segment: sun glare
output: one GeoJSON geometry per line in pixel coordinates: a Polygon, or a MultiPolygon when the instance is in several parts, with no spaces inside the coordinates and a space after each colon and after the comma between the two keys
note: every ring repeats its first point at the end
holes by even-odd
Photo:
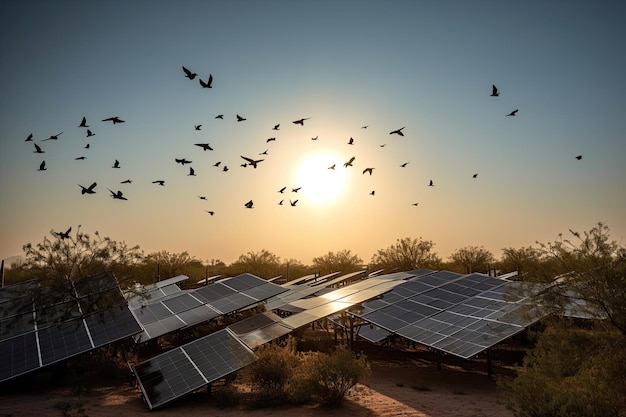
{"type": "Polygon", "coordinates": [[[302,162],[298,168],[296,179],[298,186],[302,188],[298,192],[308,199],[318,203],[325,203],[330,202],[341,196],[347,181],[347,173],[342,167],[339,158],[331,154],[325,153],[317,153],[309,157],[302,162]],[[334,169],[330,168],[334,166],[334,169]]]}

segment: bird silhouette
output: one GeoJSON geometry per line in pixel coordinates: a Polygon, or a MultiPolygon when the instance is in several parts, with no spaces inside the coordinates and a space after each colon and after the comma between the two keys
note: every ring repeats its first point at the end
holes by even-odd
{"type": "Polygon", "coordinates": [[[335,170],[336,164],[334,164],[330,166],[326,169],[330,169],[335,170]]]}
{"type": "Polygon", "coordinates": [[[433,180],[430,180],[428,186],[434,186],[433,180]]]}
{"type": "Polygon", "coordinates": [[[27,138],[26,137],[25,141],[33,141],[33,134],[31,134],[33,133],[29,134],[27,138]]]}
{"type": "Polygon", "coordinates": [[[47,139],[43,139],[43,141],[52,140],[58,140],[58,136],[59,136],[64,132],[61,132],[55,135],[52,135],[48,138],[47,139]]]}
{"type": "Polygon", "coordinates": [[[94,188],[97,186],[97,183],[95,182],[88,187],[85,187],[79,184],[79,187],[81,187],[81,194],[95,194],[94,188]]]}
{"type": "Polygon", "coordinates": [[[364,173],[369,172],[370,176],[371,176],[373,172],[374,171],[372,170],[376,168],[366,168],[362,171],[362,174],[366,174],[364,173]]]}
{"type": "Polygon", "coordinates": [[[304,126],[304,121],[309,119],[311,118],[304,118],[297,120],[293,121],[294,124],[301,124],[299,125],[304,126]]]}
{"type": "Polygon", "coordinates": [[[348,142],[349,145],[353,145],[354,144],[354,140],[351,136],[348,142]]]}
{"type": "Polygon", "coordinates": [[[122,180],[121,184],[128,184],[132,183],[132,180],[128,179],[123,181],[122,180]]]}
{"type": "Polygon", "coordinates": [[[245,163],[240,164],[241,167],[246,168],[248,164],[244,162],[245,163]]]}
{"type": "Polygon", "coordinates": [[[180,158],[175,158],[175,162],[180,164],[184,166],[185,164],[189,164],[193,162],[188,160],[187,160],[184,158],[178,159],[180,158]]]}
{"type": "Polygon", "coordinates": [[[61,239],[66,239],[70,237],[69,234],[71,231],[72,227],[69,227],[67,231],[63,232],[52,232],[53,234],[61,239]]]}
{"type": "Polygon", "coordinates": [[[419,203],[417,202],[411,204],[414,206],[418,206],[419,203]]]}
{"type": "Polygon", "coordinates": [[[211,144],[205,143],[198,143],[194,145],[200,147],[205,151],[209,150],[211,151],[214,149],[209,145],[211,144]]]}
{"type": "Polygon", "coordinates": [[[363,126],[360,128],[364,129],[367,129],[368,127],[368,125],[363,126]]]}
{"type": "Polygon", "coordinates": [[[252,165],[255,169],[257,168],[257,164],[263,161],[265,159],[256,160],[243,156],[239,156],[248,162],[248,164],[252,165]]]}
{"type": "Polygon", "coordinates": [[[499,94],[497,87],[494,85],[492,85],[492,92],[490,96],[492,97],[496,97],[500,95],[499,94]]]}
{"type": "Polygon", "coordinates": [[[215,119],[223,119],[224,117],[224,115],[222,114],[218,114],[220,115],[215,116],[215,119]]]}
{"type": "Polygon", "coordinates": [[[108,189],[110,192],[113,199],[127,200],[127,198],[123,196],[123,195],[122,191],[119,191],[115,192],[109,189],[108,189]]]}
{"type": "Polygon", "coordinates": [[[268,143],[272,141],[276,141],[276,138],[275,137],[271,137],[271,138],[266,139],[266,143],[268,143]]]}
{"type": "Polygon", "coordinates": [[[116,159],[112,167],[112,168],[116,168],[116,169],[120,168],[120,164],[118,160],[116,159]]]}
{"type": "Polygon", "coordinates": [[[223,172],[227,172],[229,170],[228,166],[224,165],[223,169],[222,170],[223,172]]]}
{"type": "Polygon", "coordinates": [[[318,140],[318,136],[314,137],[310,139],[315,141],[316,140],[318,140]]]}
{"type": "Polygon", "coordinates": [[[237,121],[238,122],[239,122],[247,120],[247,119],[243,117],[238,114],[236,115],[237,121]]]}
{"type": "Polygon", "coordinates": [[[296,188],[292,188],[292,189],[291,191],[295,193],[297,193],[301,188],[302,187],[298,187],[296,188]]]}
{"type": "Polygon", "coordinates": [[[90,149],[90,144],[89,143],[85,145],[84,148],[85,149],[90,149]]]}
{"type": "Polygon", "coordinates": [[[280,200],[278,204],[279,205],[283,205],[284,200],[280,200]]]}
{"type": "Polygon", "coordinates": [[[34,142],[35,151],[32,152],[37,153],[45,153],[40,147],[40,146],[35,143],[34,142]]]}
{"type": "Polygon", "coordinates": [[[292,206],[296,206],[296,205],[299,200],[296,200],[292,202],[293,201],[289,200],[290,201],[290,205],[292,206]]]}
{"type": "Polygon", "coordinates": [[[379,147],[381,147],[381,148],[386,146],[386,144],[380,144],[379,147]]]}
{"type": "Polygon", "coordinates": [[[244,204],[245,207],[250,209],[253,208],[253,201],[251,200],[244,204]]]}
{"type": "Polygon", "coordinates": [[[84,156],[80,156],[73,159],[77,160],[84,160],[87,158],[84,156]]]}
{"type": "Polygon", "coordinates": [[[156,180],[151,182],[154,184],[158,184],[157,185],[163,186],[165,185],[165,181],[163,180],[156,180]]]}
{"type": "Polygon", "coordinates": [[[212,165],[215,167],[219,167],[221,163],[221,161],[219,161],[214,164],[212,165]]]}
{"type": "Polygon", "coordinates": [[[210,211],[206,210],[205,211],[212,216],[214,215],[214,211],[210,211]]]}
{"type": "Polygon", "coordinates": [[[120,123],[125,123],[125,121],[116,116],[115,117],[111,117],[104,119],[101,120],[104,121],[111,121],[114,125],[120,123]]]}
{"type": "Polygon", "coordinates": [[[344,163],[343,166],[347,168],[349,166],[353,166],[352,164],[355,159],[354,155],[350,160],[344,163]]]}
{"type": "Polygon", "coordinates": [[[201,124],[199,125],[194,125],[194,129],[198,131],[201,130],[202,125],[201,124]]]}
{"type": "Polygon", "coordinates": [[[81,122],[78,127],[90,127],[85,123],[87,123],[86,121],[86,117],[83,117],[81,122]]]}
{"type": "Polygon", "coordinates": [[[45,171],[46,169],[46,164],[44,159],[40,164],[38,171],[45,171]]]}
{"type": "Polygon", "coordinates": [[[91,130],[87,129],[87,133],[86,137],[91,137],[96,135],[91,131],[91,130]]]}
{"type": "Polygon", "coordinates": [[[402,164],[399,166],[403,168],[406,167],[409,163],[410,162],[406,162],[402,164]]]}
{"type": "Polygon", "coordinates": [[[272,129],[273,130],[279,130],[280,124],[276,124],[272,129]]]}
{"type": "Polygon", "coordinates": [[[582,159],[582,155],[579,155],[575,157],[577,160],[581,160],[582,159]]]}
{"type": "Polygon", "coordinates": [[[206,202],[207,198],[206,196],[199,196],[198,195],[199,199],[204,200],[205,200],[206,202]]]}
{"type": "Polygon", "coordinates": [[[199,82],[203,89],[204,88],[212,88],[213,76],[210,74],[208,79],[207,82],[205,82],[201,79],[199,79],[199,82]]]}
{"type": "Polygon", "coordinates": [[[182,68],[185,73],[185,75],[188,79],[192,80],[198,75],[195,73],[193,73],[184,66],[182,66],[182,68]]]}
{"type": "Polygon", "coordinates": [[[372,190],[370,193],[370,195],[374,196],[375,194],[375,190],[372,190]]]}
{"type": "Polygon", "coordinates": [[[196,174],[195,175],[195,170],[191,167],[189,167],[189,172],[188,176],[195,176],[196,174]]]}
{"type": "Polygon", "coordinates": [[[283,187],[279,190],[277,191],[282,194],[286,190],[286,186],[283,187]]]}
{"type": "Polygon", "coordinates": [[[511,113],[510,113],[505,116],[516,116],[516,115],[518,111],[518,109],[513,110],[511,113]]]}
{"type": "Polygon", "coordinates": [[[401,127],[403,128],[400,128],[396,130],[391,131],[389,134],[397,134],[401,136],[405,136],[404,135],[402,131],[405,127],[401,127]]]}
{"type": "Polygon", "coordinates": [[[474,174],[473,174],[472,178],[477,178],[478,174],[476,173],[474,174]]]}

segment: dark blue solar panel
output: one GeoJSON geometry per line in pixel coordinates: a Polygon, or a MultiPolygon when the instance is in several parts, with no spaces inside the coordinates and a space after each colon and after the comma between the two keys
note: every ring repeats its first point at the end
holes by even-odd
{"type": "Polygon", "coordinates": [[[215,301],[227,296],[236,292],[235,290],[221,283],[218,283],[210,285],[198,289],[194,291],[194,295],[204,300],[208,303],[215,301]]]}
{"type": "Polygon", "coordinates": [[[186,293],[187,294],[182,294],[175,297],[164,300],[161,302],[165,305],[175,314],[200,306],[204,303],[191,295],[186,293]]]}
{"type": "Polygon", "coordinates": [[[40,367],[37,345],[36,334],[33,332],[0,342],[0,377],[0,381],[4,381],[14,377],[36,369],[40,367]]]}
{"type": "Polygon", "coordinates": [[[93,348],[88,336],[85,326],[82,320],[66,322],[38,331],[41,354],[42,365],[46,365],[87,351],[93,348]]]}
{"type": "Polygon", "coordinates": [[[142,331],[141,327],[126,306],[119,306],[108,310],[92,314],[86,317],[87,326],[89,330],[94,346],[97,347],[134,335],[142,331]]]}

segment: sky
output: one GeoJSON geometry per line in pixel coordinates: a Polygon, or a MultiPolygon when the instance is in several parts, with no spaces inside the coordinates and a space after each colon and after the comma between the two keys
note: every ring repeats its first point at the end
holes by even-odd
{"type": "Polygon", "coordinates": [[[610,226],[612,239],[623,243],[626,232],[626,103],[626,55],[624,51],[626,3],[619,1],[231,1],[8,1],[0,1],[0,258],[20,255],[24,244],[41,242],[52,231],[79,230],[139,246],[145,252],[185,252],[204,262],[234,262],[242,254],[267,250],[284,260],[295,259],[307,265],[316,257],[349,249],[367,264],[375,253],[403,238],[430,240],[443,261],[461,247],[482,246],[499,258],[503,248],[521,248],[554,241],[561,232],[590,230],[599,220],[610,226]],[[244,167],[242,156],[263,162],[244,167]],[[193,80],[186,78],[182,66],[198,74],[193,80]],[[95,181],[94,195],[80,193],[95,181]],[[199,85],[212,75],[212,89],[199,85]],[[213,150],[204,151],[197,143],[208,143],[213,150]],[[118,116],[124,124],[102,120],[118,116]],[[127,201],[111,197],[120,190],[127,201]],[[84,116],[90,128],[78,127],[84,116]],[[402,127],[403,136],[389,133],[402,127]],[[193,161],[182,166],[175,158],[193,161]],[[500,96],[491,97],[493,84],[500,96]]]}

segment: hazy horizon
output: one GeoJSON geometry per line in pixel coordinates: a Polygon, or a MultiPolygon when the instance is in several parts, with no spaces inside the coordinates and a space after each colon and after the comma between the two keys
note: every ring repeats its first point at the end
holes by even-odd
{"type": "Polygon", "coordinates": [[[138,246],[145,252],[186,252],[204,262],[217,258],[229,265],[244,253],[268,250],[284,260],[295,259],[308,266],[314,257],[347,249],[368,263],[374,254],[407,237],[434,241],[434,251],[445,261],[458,248],[481,245],[499,259],[505,247],[521,248],[554,241],[560,233],[588,231],[600,221],[611,227],[611,239],[622,242],[626,233],[626,182],[625,57],[620,52],[626,29],[621,21],[626,5],[618,2],[468,2],[360,1],[297,3],[284,1],[138,2],[107,1],[5,2],[0,3],[0,92],[0,231],[0,258],[22,255],[22,244],[39,242],[51,232],[77,228],[138,246]],[[96,182],[95,194],[81,194],[81,188],[96,182]],[[243,168],[243,156],[263,162],[243,168]],[[198,74],[193,80],[186,78],[183,67],[198,74]],[[200,86],[212,75],[212,89],[200,86]],[[209,143],[213,150],[203,150],[198,143],[209,143]],[[102,121],[117,116],[125,123],[102,121]],[[127,200],[111,198],[119,190],[127,200]],[[89,127],[78,127],[84,116],[89,127]],[[193,161],[183,166],[174,159],[193,161]],[[34,153],[36,143],[45,153],[34,153]],[[494,84],[500,95],[491,96],[494,84]],[[353,166],[343,167],[354,156],[353,166]]]}

